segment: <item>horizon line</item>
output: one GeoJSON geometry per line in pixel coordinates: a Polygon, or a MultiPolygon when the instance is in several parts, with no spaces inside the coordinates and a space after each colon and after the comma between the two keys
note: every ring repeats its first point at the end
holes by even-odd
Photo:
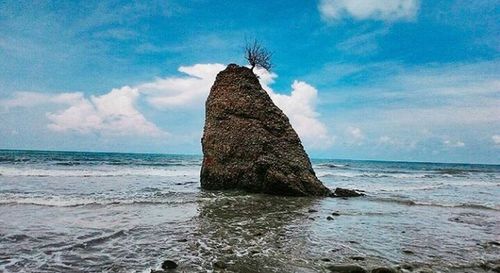
{"type": "MultiPolygon", "coordinates": [[[[53,152],[76,153],[84,153],[107,154],[124,154],[147,155],[175,155],[194,156],[198,156],[202,157],[202,154],[178,153],[147,152],[127,152],[105,151],[95,151],[73,150],[50,150],[28,149],[20,149],[0,148],[0,152],[5,151],[13,151],[36,152],[53,152]]],[[[354,161],[376,162],[395,163],[407,163],[430,164],[436,164],[475,165],[483,165],[500,166],[500,163],[478,163],[456,162],[444,162],[422,161],[395,160],[369,159],[359,159],[337,158],[311,157],[308,155],[309,159],[316,160],[331,160],[354,161]]]]}

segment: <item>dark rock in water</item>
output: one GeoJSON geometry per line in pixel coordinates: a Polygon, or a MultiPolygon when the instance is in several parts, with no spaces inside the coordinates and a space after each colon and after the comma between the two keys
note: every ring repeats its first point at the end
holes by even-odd
{"type": "Polygon", "coordinates": [[[331,272],[340,273],[367,273],[369,272],[365,269],[357,265],[331,265],[327,267],[331,272]]]}
{"type": "Polygon", "coordinates": [[[376,268],[371,270],[371,273],[396,273],[396,271],[395,270],[390,268],[380,267],[381,268],[376,268]]]}
{"type": "Polygon", "coordinates": [[[152,269],[151,268],[150,273],[166,273],[166,271],[162,270],[156,270],[152,269]]]}
{"type": "Polygon", "coordinates": [[[415,268],[410,264],[403,264],[400,266],[403,270],[404,269],[411,271],[415,268]]]}
{"type": "Polygon", "coordinates": [[[358,261],[363,261],[366,259],[364,257],[358,256],[349,257],[353,260],[358,261]]]}
{"type": "Polygon", "coordinates": [[[217,261],[213,263],[213,268],[216,269],[223,269],[227,268],[227,266],[224,262],[220,261],[217,261]]]}
{"type": "Polygon", "coordinates": [[[321,261],[328,262],[332,261],[328,258],[322,258],[321,261]]]}
{"type": "Polygon", "coordinates": [[[334,193],[333,194],[334,197],[356,197],[363,196],[366,195],[355,190],[346,189],[342,188],[336,188],[334,193]]]}
{"type": "Polygon", "coordinates": [[[334,220],[334,218],[330,216],[329,217],[328,215],[326,219],[330,221],[333,220],[334,220]]]}
{"type": "Polygon", "coordinates": [[[317,210],[313,209],[309,209],[308,212],[310,213],[319,212],[317,210]]]}
{"type": "Polygon", "coordinates": [[[340,216],[340,213],[336,212],[334,212],[330,215],[335,216],[340,216]]]}
{"type": "Polygon", "coordinates": [[[256,75],[248,68],[230,64],[227,68],[218,74],[206,102],[206,114],[204,131],[202,141],[202,149],[204,155],[201,172],[201,188],[211,190],[240,189],[252,192],[259,192],[277,195],[306,196],[331,196],[331,191],[322,184],[317,178],[306,153],[297,134],[291,126],[287,117],[272,101],[268,94],[262,88],[256,75]]]}
{"type": "Polygon", "coordinates": [[[481,268],[485,271],[490,271],[488,270],[492,269],[490,265],[487,263],[482,263],[478,266],[481,268]]]}
{"type": "Polygon", "coordinates": [[[406,254],[411,254],[409,255],[414,254],[414,252],[410,250],[402,250],[402,252],[406,254]]]}
{"type": "Polygon", "coordinates": [[[162,264],[161,268],[165,270],[170,269],[174,269],[178,267],[177,263],[171,260],[165,260],[162,264]]]}

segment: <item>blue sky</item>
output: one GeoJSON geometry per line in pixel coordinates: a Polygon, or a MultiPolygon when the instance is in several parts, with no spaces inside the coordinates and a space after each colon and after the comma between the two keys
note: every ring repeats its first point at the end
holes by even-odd
{"type": "Polygon", "coordinates": [[[35,4],[30,1],[0,1],[0,148],[25,149],[177,153],[201,154],[200,141],[204,118],[204,101],[217,72],[230,63],[244,64],[242,51],[245,41],[257,38],[273,53],[273,72],[260,71],[261,81],[277,105],[283,109],[300,135],[311,157],[332,158],[490,163],[500,163],[500,24],[500,4],[496,1],[445,0],[441,1],[389,0],[243,1],[164,1],[47,1],[35,4]]]}

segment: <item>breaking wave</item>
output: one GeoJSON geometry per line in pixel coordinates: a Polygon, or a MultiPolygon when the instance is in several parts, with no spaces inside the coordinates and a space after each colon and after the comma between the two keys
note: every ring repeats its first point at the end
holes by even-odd
{"type": "Polygon", "coordinates": [[[491,210],[500,211],[500,207],[495,207],[482,204],[470,203],[452,204],[448,204],[429,202],[416,201],[405,199],[394,198],[376,197],[369,198],[374,201],[381,202],[395,203],[404,205],[413,206],[430,206],[434,207],[453,208],[469,208],[474,209],[491,210]]]}
{"type": "Polygon", "coordinates": [[[200,171],[196,168],[139,168],[105,168],[97,169],[99,168],[77,169],[53,169],[31,168],[0,167],[0,175],[10,177],[24,176],[39,177],[111,177],[134,176],[153,176],[164,177],[187,176],[198,176],[200,171]]]}
{"type": "Polygon", "coordinates": [[[435,177],[435,174],[417,173],[392,173],[358,172],[322,172],[317,172],[318,177],[341,177],[354,178],[358,177],[363,178],[363,177],[370,178],[398,178],[402,179],[407,178],[428,178],[435,177]]]}

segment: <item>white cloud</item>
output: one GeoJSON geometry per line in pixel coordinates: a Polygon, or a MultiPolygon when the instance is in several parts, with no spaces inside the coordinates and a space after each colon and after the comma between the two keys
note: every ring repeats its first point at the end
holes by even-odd
{"type": "Polygon", "coordinates": [[[181,66],[178,70],[188,76],[176,77],[168,77],[156,80],[152,82],[142,84],[136,87],[139,91],[147,96],[147,101],[154,106],[158,108],[163,109],[178,107],[201,107],[206,98],[218,72],[224,69],[225,65],[216,63],[214,64],[198,64],[191,66],[181,66]]]}
{"type": "Polygon", "coordinates": [[[288,117],[292,125],[306,145],[315,148],[323,148],[331,146],[336,138],[330,135],[325,125],[319,119],[319,114],[316,109],[316,103],[318,95],[317,89],[305,82],[295,80],[291,86],[292,90],[290,95],[281,94],[276,92],[270,87],[277,75],[262,69],[257,68],[256,73],[259,77],[262,86],[268,93],[273,101],[288,117]]]}
{"type": "Polygon", "coordinates": [[[415,149],[417,144],[417,141],[413,139],[401,139],[388,136],[380,136],[376,144],[379,146],[391,147],[395,147],[408,150],[415,149]]]}
{"type": "Polygon", "coordinates": [[[493,135],[491,138],[495,146],[500,146],[500,135],[493,135]]]}
{"type": "Polygon", "coordinates": [[[356,140],[359,140],[364,138],[364,136],[360,128],[354,127],[348,127],[347,130],[348,134],[353,138],[356,140]]]}
{"type": "Polygon", "coordinates": [[[444,140],[443,143],[445,146],[450,147],[457,148],[464,147],[465,145],[465,143],[461,141],[457,140],[457,141],[448,140],[444,140]]]}
{"type": "Polygon", "coordinates": [[[60,132],[73,131],[81,133],[91,133],[96,132],[108,135],[139,135],[158,136],[166,134],[144,117],[135,107],[135,103],[139,94],[137,89],[126,86],[119,89],[114,89],[105,95],[99,96],[91,96],[89,100],[81,93],[69,93],[61,94],[52,98],[52,101],[69,105],[69,107],[61,111],[53,113],[47,113],[47,116],[51,123],[48,125],[49,129],[60,132]]]}
{"type": "Polygon", "coordinates": [[[312,86],[302,81],[294,81],[291,86],[292,90],[291,95],[286,95],[270,92],[270,96],[277,106],[285,112],[289,118],[291,123],[294,128],[305,142],[313,147],[327,147],[332,145],[334,140],[329,134],[325,125],[318,119],[319,115],[316,111],[317,90],[312,86]]]}
{"type": "Polygon", "coordinates": [[[320,0],[318,7],[323,18],[329,20],[340,20],[346,17],[351,17],[357,20],[364,20],[368,19],[388,21],[403,20],[410,20],[415,18],[419,9],[419,0],[320,0]]]}
{"type": "Polygon", "coordinates": [[[84,134],[91,133],[98,133],[106,135],[133,135],[164,136],[167,134],[154,124],[146,119],[136,108],[135,104],[140,94],[137,88],[133,88],[126,86],[119,89],[113,89],[109,93],[99,96],[93,96],[86,98],[82,92],[62,93],[52,95],[33,92],[16,92],[11,99],[0,100],[0,105],[7,110],[18,107],[33,107],[48,104],[64,105],[68,107],[60,111],[45,113],[49,121],[48,129],[59,132],[76,132],[84,134]]]}
{"type": "Polygon", "coordinates": [[[365,139],[365,136],[363,132],[360,128],[351,126],[348,126],[345,131],[345,136],[346,134],[345,141],[346,143],[352,145],[359,145],[363,144],[363,140],[365,139]]]}

